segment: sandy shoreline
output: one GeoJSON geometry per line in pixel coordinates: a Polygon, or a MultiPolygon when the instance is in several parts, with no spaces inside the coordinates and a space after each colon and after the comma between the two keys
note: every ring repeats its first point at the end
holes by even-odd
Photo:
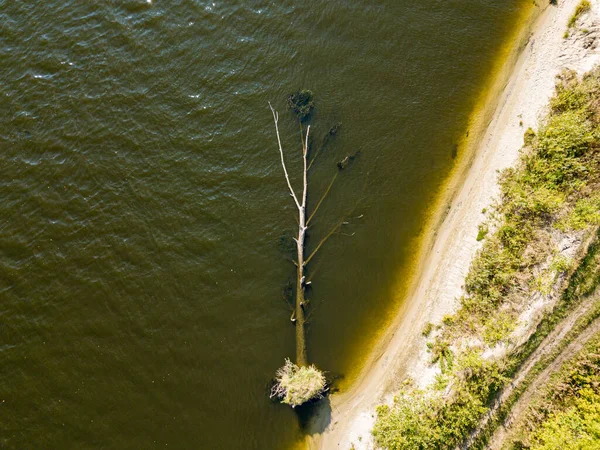
{"type": "MultiPolygon", "coordinates": [[[[462,293],[462,285],[472,259],[481,244],[476,239],[478,225],[485,219],[481,211],[491,204],[498,192],[497,172],[514,164],[523,141],[523,133],[528,127],[537,128],[538,120],[554,89],[555,75],[566,67],[585,72],[599,62],[600,56],[594,45],[588,47],[584,37],[576,33],[569,39],[563,38],[567,22],[579,0],[559,0],[558,7],[549,7],[535,20],[528,43],[521,52],[500,95],[491,120],[480,137],[473,160],[457,191],[424,259],[412,293],[400,310],[383,347],[378,348],[356,383],[349,391],[331,397],[331,416],[324,410],[315,422],[315,429],[329,421],[323,433],[315,432],[310,439],[309,448],[329,450],[338,448],[348,450],[353,443],[357,450],[373,448],[370,432],[373,425],[376,405],[389,400],[396,384],[409,375],[421,385],[429,384],[436,372],[428,363],[428,357],[421,331],[427,322],[438,323],[445,314],[453,311],[457,305],[456,300],[462,293]]],[[[599,8],[598,0],[594,0],[592,15],[596,16],[599,8]]]]}

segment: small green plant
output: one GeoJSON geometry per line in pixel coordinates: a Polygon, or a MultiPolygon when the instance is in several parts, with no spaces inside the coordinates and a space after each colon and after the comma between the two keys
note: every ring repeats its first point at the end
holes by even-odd
{"type": "Polygon", "coordinates": [[[589,0],[581,0],[581,1],[577,6],[574,12],[570,18],[569,19],[568,24],[568,28],[572,28],[576,23],[580,16],[587,12],[591,9],[591,4],[589,0]]]}
{"type": "Polygon", "coordinates": [[[552,287],[554,281],[552,276],[546,272],[542,273],[535,278],[534,283],[535,290],[539,292],[544,295],[550,294],[552,287]]]}
{"type": "Polygon", "coordinates": [[[455,317],[449,313],[442,318],[442,323],[447,326],[452,325],[452,324],[455,320],[455,317]]]}
{"type": "Polygon", "coordinates": [[[530,127],[524,132],[524,144],[527,146],[531,145],[536,135],[535,131],[530,127]]]}
{"type": "Polygon", "coordinates": [[[478,227],[478,233],[476,239],[478,241],[480,241],[484,239],[487,234],[489,230],[487,224],[480,224],[478,227]]]}
{"type": "Polygon", "coordinates": [[[563,255],[559,255],[555,257],[550,266],[550,269],[558,274],[570,271],[573,266],[573,260],[563,255]]]}
{"type": "Polygon", "coordinates": [[[423,328],[422,333],[422,334],[424,337],[428,337],[431,333],[433,329],[434,325],[430,322],[428,322],[428,324],[427,322],[423,328]]]}
{"type": "Polygon", "coordinates": [[[293,408],[314,399],[321,398],[326,388],[326,380],[324,374],[313,365],[299,367],[286,358],[284,366],[279,369],[276,373],[276,379],[271,391],[271,397],[281,398],[281,402],[289,405],[293,408]]]}

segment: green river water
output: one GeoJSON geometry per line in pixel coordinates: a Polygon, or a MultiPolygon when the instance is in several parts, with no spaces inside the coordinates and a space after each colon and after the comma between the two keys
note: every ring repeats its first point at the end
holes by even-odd
{"type": "Polygon", "coordinates": [[[314,205],[336,171],[335,161],[360,150],[354,165],[341,173],[310,234],[309,250],[339,217],[363,215],[344,230],[349,236],[333,236],[310,265],[312,310],[308,332],[308,358],[341,381],[359,367],[377,334],[398,305],[394,291],[408,271],[427,209],[455,162],[455,148],[495,60],[528,0],[226,1],[26,1],[0,0],[0,447],[14,449],[286,449],[302,438],[306,417],[268,399],[268,383],[285,358],[294,356],[294,330],[282,291],[295,273],[279,240],[295,231],[294,206],[287,192],[278,156],[269,100],[281,111],[281,128],[294,183],[298,188],[299,132],[284,104],[287,93],[306,86],[314,91],[317,106],[312,131],[317,143],[333,122],[343,122],[341,131],[319,160],[312,177],[310,205],[314,205]]]}

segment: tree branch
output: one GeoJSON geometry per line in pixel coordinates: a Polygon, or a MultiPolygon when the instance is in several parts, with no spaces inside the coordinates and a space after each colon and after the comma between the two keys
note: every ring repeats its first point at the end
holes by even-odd
{"type": "Polygon", "coordinates": [[[280,136],[278,126],[278,114],[269,102],[269,105],[273,115],[276,131],[278,143],[279,150],[281,158],[281,161],[285,176],[288,187],[296,205],[300,211],[301,206],[292,187],[287,170],[284,160],[284,156],[280,136]]]}
{"type": "Polygon", "coordinates": [[[335,227],[331,229],[331,230],[319,243],[315,249],[304,262],[303,264],[306,265],[309,263],[312,258],[318,251],[325,242],[343,225],[345,224],[345,220],[341,220],[335,227]]]}
{"type": "Polygon", "coordinates": [[[303,184],[304,182],[303,188],[302,207],[304,208],[306,207],[307,191],[308,187],[307,180],[307,163],[308,145],[308,141],[310,129],[310,124],[307,128],[307,131],[305,140],[303,143],[303,184]]]}
{"type": "Polygon", "coordinates": [[[316,206],[314,210],[309,217],[307,221],[307,226],[310,224],[311,220],[318,210],[322,203],[325,199],[333,185],[339,173],[339,171],[338,170],[333,178],[328,187],[316,206]]]}

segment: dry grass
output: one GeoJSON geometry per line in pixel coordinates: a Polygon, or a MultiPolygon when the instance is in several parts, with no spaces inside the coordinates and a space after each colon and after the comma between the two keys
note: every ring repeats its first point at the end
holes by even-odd
{"type": "Polygon", "coordinates": [[[573,14],[570,18],[568,24],[568,28],[572,28],[576,23],[580,16],[585,13],[591,9],[591,4],[589,0],[582,0],[577,6],[573,14]]]}

